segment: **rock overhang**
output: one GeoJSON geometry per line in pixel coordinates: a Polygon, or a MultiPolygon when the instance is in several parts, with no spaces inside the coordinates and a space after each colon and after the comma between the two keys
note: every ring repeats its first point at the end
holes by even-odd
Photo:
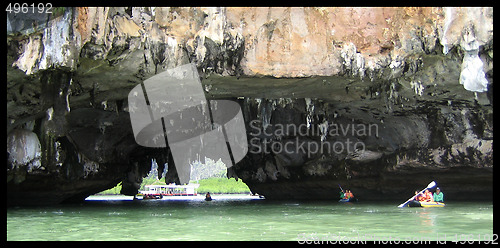
{"type": "MultiPolygon", "coordinates": [[[[130,181],[130,193],[146,167],[138,165],[156,156],[168,161],[165,151],[150,151],[136,146],[127,129],[127,94],[135,86],[151,76],[184,63],[195,62],[207,99],[231,99],[239,102],[249,119],[259,119],[266,115],[267,120],[284,123],[322,125],[326,119],[332,120],[343,112],[347,120],[368,123],[386,123],[388,140],[402,138],[397,145],[386,142],[366,141],[374,154],[383,151],[383,157],[376,159],[365,175],[359,169],[359,161],[328,163],[323,159],[300,160],[305,165],[302,169],[286,167],[281,156],[269,156],[265,159],[251,158],[258,166],[243,163],[227,174],[242,178],[256,189],[267,188],[262,180],[286,184],[283,180],[290,180],[320,176],[332,185],[316,185],[332,190],[334,182],[350,179],[353,184],[357,179],[376,182],[381,192],[380,170],[433,163],[437,167],[445,165],[453,167],[464,163],[478,169],[487,167],[482,175],[488,178],[492,155],[488,149],[492,136],[492,64],[493,52],[489,8],[445,10],[437,8],[373,9],[374,20],[371,25],[351,27],[362,32],[360,37],[341,35],[335,22],[344,11],[357,13],[357,9],[299,8],[246,9],[242,8],[170,8],[162,9],[132,8],[131,12],[124,8],[76,8],[65,13],[55,26],[40,34],[8,37],[7,75],[8,83],[8,132],[33,122],[46,156],[56,156],[64,143],[67,147],[76,146],[77,141],[63,141],[64,137],[79,136],[68,119],[78,115],[78,109],[88,109],[91,116],[108,116],[97,122],[105,125],[86,124],[83,134],[95,133],[93,143],[101,152],[93,154],[91,142],[80,149],[84,155],[75,152],[63,167],[70,175],[65,180],[91,176],[97,162],[102,172],[113,159],[121,162],[108,167],[117,173],[82,196],[121,180],[130,181]],[[486,92],[470,92],[459,83],[465,54],[474,48],[478,52],[489,88],[486,92]],[[58,31],[76,41],[68,51],[71,56],[63,57],[45,55],[45,64],[41,64],[41,57],[29,57],[22,54],[43,54],[39,42],[47,41],[49,33],[58,31]],[[426,147],[412,145],[411,138],[403,135],[405,131],[418,133],[422,125],[397,121],[399,117],[422,123],[431,132],[428,150],[419,152],[411,149],[426,147]],[[112,132],[123,134],[122,145],[101,143],[112,132]],[[325,38],[311,27],[330,29],[325,38]],[[197,21],[205,25],[193,25],[188,17],[192,14],[198,16],[197,21]],[[466,46],[464,37],[479,44],[479,48],[466,46]],[[76,18],[78,25],[72,28],[63,20],[76,18]],[[429,14],[422,20],[413,18],[420,11],[429,14]],[[251,13],[256,19],[241,16],[244,12],[251,13]],[[55,125],[51,118],[70,125],[55,125]],[[390,24],[377,31],[376,25],[390,24]],[[107,117],[120,121],[105,122],[107,117]],[[183,24],[190,29],[180,31],[183,24]],[[381,35],[378,40],[366,40],[381,35]],[[481,17],[471,21],[475,14],[481,17]],[[51,60],[53,68],[46,67],[51,60]],[[148,18],[156,15],[157,21],[148,18]],[[72,174],[71,170],[83,170],[72,174]]],[[[169,181],[176,181],[175,171],[170,167],[169,181]]],[[[360,189],[367,186],[359,181],[360,189]]]]}

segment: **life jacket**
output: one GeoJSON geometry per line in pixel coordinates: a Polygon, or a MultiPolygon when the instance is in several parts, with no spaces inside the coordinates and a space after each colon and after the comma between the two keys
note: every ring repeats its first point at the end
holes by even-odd
{"type": "Polygon", "coordinates": [[[425,195],[424,198],[425,201],[432,201],[433,199],[433,197],[431,193],[429,192],[425,194],[423,195],[425,195]]]}
{"type": "Polygon", "coordinates": [[[425,199],[423,195],[424,194],[419,193],[415,198],[415,200],[420,201],[424,201],[425,199]]]}
{"type": "Polygon", "coordinates": [[[344,198],[345,199],[347,199],[351,198],[351,193],[350,192],[346,192],[344,198]]]}
{"type": "Polygon", "coordinates": [[[349,193],[349,198],[354,198],[354,194],[353,196],[352,192],[349,193]]]}

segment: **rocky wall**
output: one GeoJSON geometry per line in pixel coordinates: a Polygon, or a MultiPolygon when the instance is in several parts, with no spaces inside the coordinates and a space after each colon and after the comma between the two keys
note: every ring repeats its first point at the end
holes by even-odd
{"type": "Polygon", "coordinates": [[[123,182],[123,192],[132,196],[149,169],[151,159],[157,159],[160,170],[167,169],[166,182],[179,182],[168,148],[156,149],[140,147],[135,143],[130,124],[127,96],[131,89],[151,76],[186,63],[196,64],[207,99],[230,99],[239,102],[246,120],[250,152],[241,162],[228,170],[228,176],[240,178],[255,192],[270,198],[291,198],[312,199],[336,197],[339,182],[366,199],[385,197],[402,198],[434,179],[453,197],[460,198],[459,191],[476,192],[479,198],[490,199],[492,190],[493,150],[493,8],[426,8],[416,7],[394,8],[238,8],[82,7],[59,9],[57,13],[40,18],[24,15],[8,15],[7,46],[7,179],[9,204],[37,204],[75,201],[123,182]],[[275,131],[280,126],[295,125],[286,132],[275,131]],[[362,126],[371,128],[350,132],[344,130],[362,126]],[[326,151],[314,151],[323,143],[326,151]]]}

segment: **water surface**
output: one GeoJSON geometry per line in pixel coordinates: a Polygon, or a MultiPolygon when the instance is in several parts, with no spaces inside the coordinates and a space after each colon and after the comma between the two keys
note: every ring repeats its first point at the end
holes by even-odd
{"type": "Polygon", "coordinates": [[[342,241],[385,240],[389,239],[402,241],[421,240],[441,240],[456,241],[493,239],[493,204],[489,202],[449,202],[445,208],[397,208],[398,202],[375,202],[341,203],[334,201],[316,201],[312,202],[294,201],[278,201],[258,200],[257,198],[213,195],[214,201],[206,202],[200,197],[189,199],[132,201],[128,198],[117,198],[105,201],[89,200],[82,204],[62,205],[43,207],[16,207],[7,209],[7,240],[242,240],[286,240],[308,242],[321,240],[332,242],[342,241]]]}

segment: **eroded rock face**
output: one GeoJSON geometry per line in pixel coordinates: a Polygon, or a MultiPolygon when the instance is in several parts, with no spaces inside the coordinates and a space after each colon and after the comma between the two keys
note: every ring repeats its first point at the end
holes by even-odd
{"type": "Polygon", "coordinates": [[[320,100],[311,100],[290,101],[262,99],[252,100],[245,100],[243,106],[250,110],[247,117],[254,121],[248,124],[250,149],[246,159],[233,168],[238,176],[257,192],[266,192],[266,197],[282,199],[298,198],[303,199],[331,199],[338,191],[339,183],[354,190],[365,199],[395,199],[403,197],[402,193],[406,190],[416,189],[433,180],[447,186],[448,195],[454,199],[460,198],[460,194],[468,192],[479,198],[488,197],[491,181],[493,147],[492,134],[492,111],[481,107],[461,103],[449,104],[421,104],[408,111],[391,113],[367,106],[360,106],[356,104],[341,104],[320,100]],[[462,173],[467,174],[466,179],[456,175],[462,173]],[[267,107],[273,111],[265,111],[267,107]]]}
{"type": "Polygon", "coordinates": [[[16,129],[9,133],[7,140],[8,163],[11,167],[7,169],[11,172],[8,176],[9,181],[13,179],[18,182],[24,180],[26,174],[38,169],[42,169],[40,160],[41,156],[41,148],[40,143],[36,134],[26,129],[16,129]]]}
{"type": "Polygon", "coordinates": [[[7,146],[8,200],[10,204],[36,204],[75,201],[123,182],[123,193],[134,195],[153,158],[158,162],[159,170],[168,169],[166,182],[179,182],[168,148],[156,149],[141,147],[136,144],[132,133],[128,111],[127,95],[133,87],[157,73],[188,63],[196,64],[207,99],[231,99],[239,102],[246,120],[250,152],[241,162],[227,171],[229,176],[240,178],[255,192],[270,198],[294,198],[311,199],[336,197],[339,183],[352,189],[359,198],[404,198],[432,180],[436,180],[451,199],[470,195],[491,199],[493,158],[493,23],[492,8],[154,8],[81,7],[65,9],[46,23],[34,25],[35,17],[8,16],[7,59],[7,146]],[[279,126],[290,127],[284,133],[279,126]]]}

